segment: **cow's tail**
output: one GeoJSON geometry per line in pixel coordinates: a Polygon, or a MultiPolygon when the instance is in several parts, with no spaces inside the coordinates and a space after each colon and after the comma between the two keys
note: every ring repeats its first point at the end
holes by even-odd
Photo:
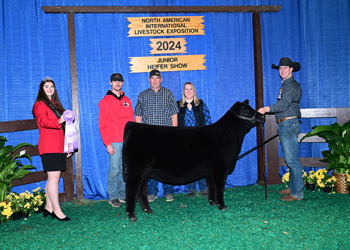
{"type": "Polygon", "coordinates": [[[129,128],[132,123],[133,122],[127,122],[124,129],[123,147],[122,152],[122,169],[123,179],[126,184],[127,174],[128,173],[127,168],[125,162],[125,145],[127,141],[129,132],[129,128]]]}
{"type": "Polygon", "coordinates": [[[123,180],[126,184],[127,174],[127,169],[125,164],[124,155],[123,153],[122,158],[122,168],[123,180]]]}

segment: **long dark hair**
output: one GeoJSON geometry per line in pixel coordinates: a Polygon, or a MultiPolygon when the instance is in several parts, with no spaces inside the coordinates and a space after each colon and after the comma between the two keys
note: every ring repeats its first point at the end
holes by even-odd
{"type": "MultiPolygon", "coordinates": [[[[47,103],[48,104],[50,104],[63,112],[65,111],[62,105],[58,96],[57,90],[54,82],[51,78],[47,77],[45,77],[41,82],[39,88],[38,94],[36,100],[36,102],[41,101],[43,101],[47,103]],[[55,90],[52,96],[51,97],[51,101],[50,99],[46,94],[44,90],[44,84],[48,82],[52,82],[54,86],[55,90]]],[[[33,107],[34,109],[34,106],[33,107]]]]}

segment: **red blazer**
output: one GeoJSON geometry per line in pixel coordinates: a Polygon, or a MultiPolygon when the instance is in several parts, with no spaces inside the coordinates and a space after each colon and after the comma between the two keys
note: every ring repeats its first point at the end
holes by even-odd
{"type": "Polygon", "coordinates": [[[53,111],[49,109],[45,103],[41,101],[39,101],[34,104],[33,112],[36,119],[39,130],[39,141],[38,146],[39,154],[52,153],[64,153],[64,143],[65,137],[62,128],[62,124],[57,123],[59,120],[53,112],[53,111]]]}

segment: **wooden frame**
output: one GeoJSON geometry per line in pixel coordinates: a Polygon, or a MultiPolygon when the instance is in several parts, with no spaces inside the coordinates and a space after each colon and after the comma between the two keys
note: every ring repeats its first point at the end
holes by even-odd
{"type": "MultiPolygon", "coordinates": [[[[61,174],[61,178],[63,178],[63,182],[64,192],[59,194],[59,202],[64,202],[73,200],[75,196],[74,193],[74,183],[73,162],[72,157],[66,160],[66,171],[61,174]]],[[[31,119],[29,120],[23,120],[4,122],[0,122],[0,133],[4,133],[22,131],[33,130],[38,129],[37,124],[35,119],[31,119]]],[[[47,180],[47,174],[43,171],[35,171],[23,177],[22,180],[12,180],[12,186],[18,186],[38,182],[47,180]]],[[[15,151],[14,155],[18,154],[19,152],[25,149],[27,154],[31,156],[38,156],[39,154],[38,148],[36,144],[36,148],[30,147],[24,147],[20,148],[16,151],[15,151]]]]}
{"type": "MultiPolygon", "coordinates": [[[[279,137],[278,137],[266,144],[267,171],[268,179],[268,184],[278,184],[282,183],[279,174],[279,166],[287,166],[285,162],[282,157],[279,157],[278,145],[279,141],[279,137]]],[[[301,109],[302,118],[326,118],[335,117],[340,125],[342,125],[349,120],[350,116],[350,108],[321,108],[317,109],[301,109]]],[[[266,115],[266,138],[270,138],[274,136],[277,132],[277,125],[275,115],[266,115]]],[[[329,164],[318,161],[323,158],[309,157],[301,157],[300,160],[302,166],[309,167],[325,167],[329,164]]],[[[302,143],[310,143],[325,142],[323,138],[317,137],[310,137],[302,141],[302,143]]],[[[301,139],[306,133],[300,133],[298,137],[299,143],[301,139]]]]}
{"type": "MultiPolygon", "coordinates": [[[[42,6],[44,13],[66,13],[68,17],[69,51],[70,49],[71,80],[73,107],[73,112],[76,114],[77,134],[78,145],[80,149],[80,136],[78,94],[77,73],[75,39],[74,13],[208,13],[220,13],[224,12],[229,13],[252,13],[253,23],[254,66],[255,70],[256,108],[264,106],[263,97],[263,85],[262,62],[261,32],[260,17],[260,12],[279,12],[282,6],[280,5],[272,5],[268,6],[42,6]]],[[[77,151],[76,156],[75,166],[77,182],[77,197],[80,201],[83,197],[81,153],[77,151]]],[[[261,152],[262,148],[259,148],[257,153],[258,163],[258,181],[259,185],[265,185],[264,174],[265,160],[261,152]]],[[[257,128],[257,142],[260,143],[260,139],[264,132],[257,128]]]]}

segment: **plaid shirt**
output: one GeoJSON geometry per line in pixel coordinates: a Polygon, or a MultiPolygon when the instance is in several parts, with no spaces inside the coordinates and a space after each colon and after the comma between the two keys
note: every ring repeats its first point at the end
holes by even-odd
{"type": "Polygon", "coordinates": [[[171,118],[174,114],[178,113],[178,107],[173,94],[169,89],[162,87],[156,92],[150,88],[143,91],[139,94],[133,115],[142,117],[142,123],[152,125],[168,126],[172,126],[171,122],[171,118]]]}

